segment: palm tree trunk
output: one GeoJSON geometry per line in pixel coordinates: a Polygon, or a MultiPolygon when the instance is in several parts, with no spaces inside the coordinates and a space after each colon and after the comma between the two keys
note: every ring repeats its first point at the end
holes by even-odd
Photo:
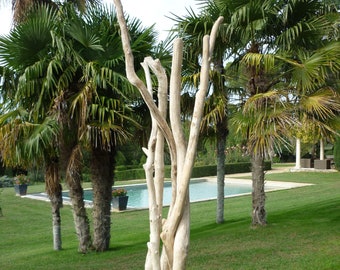
{"type": "Polygon", "coordinates": [[[265,203],[264,176],[264,158],[260,155],[254,155],[252,159],[252,226],[258,226],[258,225],[262,226],[266,225],[266,218],[265,203]]]}
{"type": "Polygon", "coordinates": [[[53,240],[53,244],[54,250],[62,250],[61,227],[61,221],[60,210],[63,206],[62,193],[62,187],[59,180],[59,171],[58,164],[57,160],[50,159],[46,159],[47,163],[46,166],[45,171],[46,191],[49,197],[51,203],[52,213],[53,240]]]}
{"type": "Polygon", "coordinates": [[[81,165],[80,158],[81,160],[81,154],[80,147],[76,146],[73,150],[71,156],[69,160],[68,165],[66,172],[66,181],[69,187],[69,193],[72,205],[74,221],[79,242],[78,251],[82,253],[86,253],[91,245],[91,240],[89,220],[87,216],[83,195],[83,189],[81,183],[82,182],[81,165]]]}
{"type": "Polygon", "coordinates": [[[60,191],[57,193],[50,196],[49,197],[51,202],[52,210],[52,215],[53,235],[53,244],[54,250],[61,250],[62,248],[61,227],[61,222],[60,207],[61,209],[63,203],[62,200],[61,184],[60,187],[60,191]]]}
{"type": "Polygon", "coordinates": [[[217,139],[217,199],[216,220],[216,224],[220,224],[224,222],[224,200],[225,194],[224,190],[225,184],[225,159],[226,157],[225,152],[226,140],[228,132],[227,131],[226,126],[223,120],[222,122],[218,124],[217,139]]]}
{"type": "Polygon", "coordinates": [[[68,99],[70,97],[77,92],[76,88],[74,89],[69,89],[58,97],[57,101],[57,105],[59,116],[58,120],[61,128],[59,139],[60,164],[61,170],[65,175],[66,182],[69,189],[69,194],[72,206],[75,227],[79,242],[78,251],[82,253],[86,253],[91,245],[90,226],[86,211],[83,195],[83,189],[81,184],[82,180],[82,168],[81,163],[82,155],[79,143],[79,130],[81,129],[81,125],[75,117],[70,117],[68,109],[69,108],[68,99]]]}
{"type": "Polygon", "coordinates": [[[93,241],[93,246],[96,251],[104,251],[109,249],[110,241],[111,217],[112,186],[113,184],[114,158],[114,154],[108,151],[96,148],[92,148],[92,158],[91,167],[93,191],[93,224],[94,228],[93,241]]]}

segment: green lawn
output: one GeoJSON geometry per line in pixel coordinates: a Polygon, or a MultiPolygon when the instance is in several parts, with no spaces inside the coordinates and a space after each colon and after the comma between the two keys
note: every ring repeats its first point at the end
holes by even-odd
{"type": "MultiPolygon", "coordinates": [[[[251,196],[244,196],[225,200],[225,224],[215,225],[215,201],[192,204],[191,211],[192,215],[191,244],[187,269],[309,269],[340,269],[340,173],[283,173],[267,175],[268,180],[307,182],[316,184],[311,186],[288,190],[267,193],[268,226],[256,229],[250,228],[251,196]]],[[[62,210],[63,251],[53,251],[51,211],[49,203],[16,197],[13,188],[5,188],[0,195],[0,201],[4,216],[0,218],[0,269],[52,269],[143,269],[146,251],[146,243],[148,239],[148,211],[138,211],[112,214],[112,234],[111,249],[107,252],[82,255],[77,253],[77,243],[70,206],[65,206],[62,210]]],[[[29,193],[43,190],[43,185],[29,186],[29,193]]]]}

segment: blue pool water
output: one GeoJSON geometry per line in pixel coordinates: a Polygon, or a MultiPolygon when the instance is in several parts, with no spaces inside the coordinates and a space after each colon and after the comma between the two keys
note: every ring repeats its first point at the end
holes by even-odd
{"type": "MultiPolygon", "coordinates": [[[[216,182],[212,182],[203,180],[196,180],[190,182],[190,201],[193,202],[208,200],[212,199],[216,199],[217,195],[217,186],[216,182]]],[[[148,193],[146,184],[139,184],[137,185],[133,185],[119,186],[125,188],[128,192],[129,199],[128,202],[128,208],[148,208],[148,193]]],[[[229,196],[236,195],[246,194],[251,192],[251,185],[245,184],[235,184],[227,183],[225,186],[225,197],[229,196]]],[[[171,201],[171,182],[166,182],[164,189],[164,199],[163,201],[164,205],[169,205],[171,201]]],[[[92,201],[92,190],[84,190],[84,199],[88,201],[92,201]]],[[[68,197],[67,191],[62,194],[66,197],[68,197]]]]}

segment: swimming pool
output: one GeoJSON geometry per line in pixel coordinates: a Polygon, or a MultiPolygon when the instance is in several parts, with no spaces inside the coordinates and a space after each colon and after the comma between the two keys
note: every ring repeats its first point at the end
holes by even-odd
{"type": "MultiPolygon", "coordinates": [[[[217,185],[216,181],[209,181],[206,179],[201,179],[197,180],[192,180],[189,185],[190,195],[190,201],[195,202],[216,199],[217,197],[217,185]]],[[[148,208],[148,192],[146,184],[138,184],[136,185],[114,186],[117,188],[124,187],[128,192],[129,199],[127,208],[148,208]]],[[[226,197],[251,193],[252,188],[248,181],[243,181],[246,183],[226,183],[224,189],[226,197]]],[[[171,186],[171,182],[166,182],[164,185],[164,192],[163,205],[170,205],[171,199],[172,190],[171,186]]],[[[91,204],[92,200],[92,191],[93,190],[89,189],[84,191],[84,198],[87,202],[91,204]]],[[[68,199],[68,192],[64,192],[63,196],[68,199]]]]}
{"type": "MultiPolygon", "coordinates": [[[[217,195],[217,188],[216,177],[206,177],[208,178],[195,179],[191,180],[189,188],[190,190],[190,201],[193,202],[203,201],[216,199],[217,195]]],[[[148,208],[148,194],[146,184],[133,184],[135,185],[115,186],[115,188],[122,187],[128,190],[129,199],[128,204],[128,209],[139,209],[148,208]]],[[[229,178],[230,179],[226,179],[225,190],[225,197],[230,197],[250,194],[252,189],[252,181],[250,180],[229,178]]],[[[276,181],[266,181],[265,190],[268,191],[289,189],[294,188],[312,185],[313,184],[307,183],[286,182],[276,181]]],[[[171,183],[166,181],[164,191],[164,205],[169,205],[171,200],[171,183]]],[[[92,189],[84,189],[84,196],[86,208],[92,206],[92,189]]],[[[49,201],[47,194],[43,193],[28,194],[24,197],[38,200],[49,201]]],[[[63,193],[64,204],[70,204],[70,199],[67,191],[63,193]]]]}

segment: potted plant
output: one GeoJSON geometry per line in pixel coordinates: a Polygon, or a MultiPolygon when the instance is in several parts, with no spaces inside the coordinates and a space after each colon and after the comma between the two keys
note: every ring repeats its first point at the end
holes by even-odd
{"type": "Polygon", "coordinates": [[[20,174],[14,177],[14,185],[15,191],[17,196],[23,196],[27,194],[27,187],[30,181],[26,174],[20,174]]]}
{"type": "Polygon", "coordinates": [[[119,188],[117,189],[113,189],[112,194],[112,208],[119,211],[126,210],[128,201],[127,190],[123,188],[119,188]]]}

